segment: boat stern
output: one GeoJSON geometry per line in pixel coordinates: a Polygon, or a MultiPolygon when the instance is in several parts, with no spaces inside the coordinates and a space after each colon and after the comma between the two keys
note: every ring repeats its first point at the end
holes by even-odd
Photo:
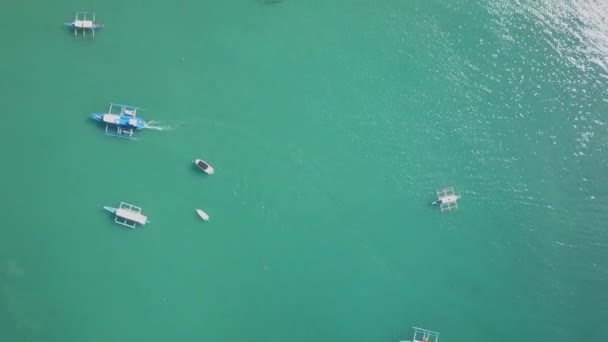
{"type": "Polygon", "coordinates": [[[147,126],[146,122],[142,119],[138,117],[136,119],[136,129],[143,129],[147,127],[147,126]]]}

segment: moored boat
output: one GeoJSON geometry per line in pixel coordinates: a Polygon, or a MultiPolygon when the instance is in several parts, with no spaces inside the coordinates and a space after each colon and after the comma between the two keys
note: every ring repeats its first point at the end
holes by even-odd
{"type": "Polygon", "coordinates": [[[95,31],[104,27],[104,25],[96,20],[95,12],[90,12],[78,11],[75,15],[74,20],[69,22],[65,22],[64,25],[74,30],[74,35],[76,39],[95,38],[95,31]]]}
{"type": "Polygon", "coordinates": [[[141,213],[142,208],[123,202],[121,202],[119,207],[117,208],[109,206],[104,206],[103,209],[115,215],[115,222],[121,225],[126,226],[132,228],[136,228],[137,224],[144,225],[150,222],[147,217],[141,213]]]}
{"type": "Polygon", "coordinates": [[[100,29],[104,27],[105,26],[101,23],[96,22],[89,20],[75,20],[71,22],[65,22],[63,26],[67,26],[71,28],[82,29],[100,29]]]}
{"type": "Polygon", "coordinates": [[[215,172],[214,171],[213,167],[203,160],[201,159],[196,159],[194,162],[195,165],[206,173],[210,175],[211,175],[215,172]]]}
{"type": "Polygon", "coordinates": [[[203,211],[199,209],[196,209],[196,212],[201,219],[205,221],[209,221],[209,215],[203,211]]]}

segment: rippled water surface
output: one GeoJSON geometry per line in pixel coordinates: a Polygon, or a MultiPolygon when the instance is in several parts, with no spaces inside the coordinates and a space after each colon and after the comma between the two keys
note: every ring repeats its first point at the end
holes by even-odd
{"type": "Polygon", "coordinates": [[[608,340],[604,318],[608,316],[608,125],[608,1],[400,1],[286,1],[266,6],[257,1],[149,3],[111,0],[89,4],[106,25],[93,42],[78,42],[60,25],[85,4],[65,0],[33,11],[30,2],[1,5],[0,21],[15,30],[1,30],[0,95],[5,101],[0,150],[3,155],[0,241],[0,341],[394,341],[406,339],[415,325],[441,332],[441,341],[504,342],[520,339],[536,341],[608,340]],[[145,107],[143,115],[159,129],[138,133],[138,142],[115,141],[87,119],[89,113],[104,110],[110,100],[145,107]],[[98,208],[122,201],[142,206],[154,224],[135,231],[122,230],[98,208]],[[458,211],[442,215],[430,204],[439,188],[452,185],[461,196],[458,211]],[[203,158],[216,168],[215,175],[206,178],[191,167],[193,158],[203,158]],[[208,224],[199,221],[193,209],[202,207],[212,218],[208,224]],[[22,26],[26,12],[30,25],[22,26]]]}

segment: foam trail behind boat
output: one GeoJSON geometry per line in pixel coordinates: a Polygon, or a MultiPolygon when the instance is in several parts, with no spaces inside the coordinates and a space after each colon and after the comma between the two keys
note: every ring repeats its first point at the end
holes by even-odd
{"type": "Polygon", "coordinates": [[[163,122],[150,121],[146,123],[146,129],[149,129],[161,131],[166,131],[175,129],[175,127],[171,125],[162,123],[163,122]]]}

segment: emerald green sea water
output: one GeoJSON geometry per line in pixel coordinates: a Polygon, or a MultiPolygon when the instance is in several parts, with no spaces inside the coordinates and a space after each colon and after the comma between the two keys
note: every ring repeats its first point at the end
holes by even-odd
{"type": "Polygon", "coordinates": [[[154,2],[109,0],[7,1],[0,4],[0,98],[3,104],[0,144],[2,154],[0,228],[0,341],[115,341],[393,342],[410,339],[413,325],[440,332],[441,342],[608,341],[608,210],[608,26],[605,0],[477,0],[288,1],[266,5],[256,0],[154,2]],[[107,110],[110,101],[144,107],[140,115],[159,129],[136,132],[137,141],[111,138],[88,115],[107,110]],[[63,25],[80,9],[94,10],[105,27],[90,41],[78,41],[63,25]],[[116,206],[122,201],[139,205],[152,223],[134,230],[116,225],[102,206],[116,206]],[[442,214],[431,204],[437,189],[452,185],[462,197],[457,211],[442,214]],[[210,177],[192,167],[193,158],[206,159],[217,171],[210,177]],[[196,207],[212,216],[206,224],[195,215],[196,207]]]}

